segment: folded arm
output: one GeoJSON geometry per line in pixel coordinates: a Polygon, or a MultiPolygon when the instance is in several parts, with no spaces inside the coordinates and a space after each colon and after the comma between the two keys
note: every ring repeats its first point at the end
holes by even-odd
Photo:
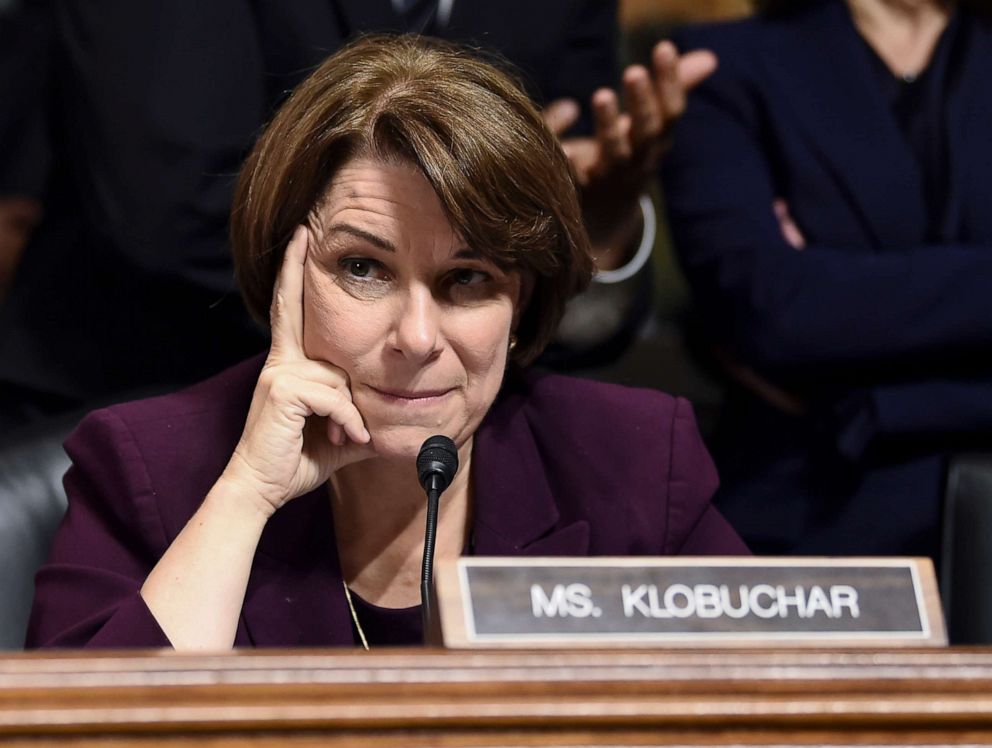
{"type": "Polygon", "coordinates": [[[753,94],[724,64],[719,73],[699,87],[675,132],[675,146],[663,164],[663,180],[674,242],[714,340],[728,356],[768,382],[805,393],[819,393],[846,407],[844,414],[834,413],[841,441],[847,437],[853,458],[875,437],[930,436],[992,429],[992,349],[992,247],[976,244],[926,245],[904,248],[834,246],[803,230],[796,208],[781,202],[782,192],[773,175],[774,148],[753,94]]]}
{"type": "Polygon", "coordinates": [[[763,146],[758,114],[743,88],[721,73],[701,85],[676,131],[675,146],[663,164],[663,180],[673,235],[681,260],[714,334],[740,358],[770,376],[845,376],[888,364],[981,354],[992,345],[992,247],[960,245],[922,246],[896,251],[869,251],[819,243],[814,235],[800,252],[786,240],[773,207],[780,195],[773,179],[769,155],[763,146]]]}

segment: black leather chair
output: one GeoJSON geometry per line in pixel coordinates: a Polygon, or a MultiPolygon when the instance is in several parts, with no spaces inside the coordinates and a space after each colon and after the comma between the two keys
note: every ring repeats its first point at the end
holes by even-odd
{"type": "Polygon", "coordinates": [[[992,454],[976,454],[954,457],[949,467],[945,505],[943,556],[941,566],[941,589],[950,642],[954,644],[992,644],[992,454]]]}
{"type": "Polygon", "coordinates": [[[22,648],[34,591],[34,574],[47,557],[54,533],[65,511],[66,501],[61,479],[70,462],[61,444],[79,420],[78,415],[45,423],[12,437],[8,436],[0,446],[0,650],[22,648]]]}

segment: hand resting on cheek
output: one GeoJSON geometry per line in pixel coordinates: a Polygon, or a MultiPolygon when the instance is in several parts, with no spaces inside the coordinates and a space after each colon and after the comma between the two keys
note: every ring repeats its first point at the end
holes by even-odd
{"type": "Polygon", "coordinates": [[[273,295],[271,314],[272,345],[254,393],[244,431],[225,473],[225,477],[242,486],[262,510],[271,514],[288,501],[312,490],[323,483],[341,467],[374,456],[374,451],[361,414],[353,403],[347,375],[343,370],[327,362],[309,359],[303,349],[303,276],[311,235],[307,228],[300,225],[289,243],[273,295]]]}

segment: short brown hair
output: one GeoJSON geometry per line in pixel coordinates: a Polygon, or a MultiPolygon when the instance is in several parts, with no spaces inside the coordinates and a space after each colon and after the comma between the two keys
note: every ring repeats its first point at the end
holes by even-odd
{"type": "Polygon", "coordinates": [[[444,42],[411,36],[364,36],[331,56],[292,93],[251,151],[238,181],[231,221],[231,236],[237,276],[248,307],[256,318],[267,323],[273,287],[287,242],[327,191],[337,169],[350,158],[406,159],[419,168],[434,189],[451,222],[470,247],[503,268],[517,269],[534,279],[533,293],[520,319],[513,359],[523,365],[531,362],[551,340],[568,299],[585,288],[591,278],[593,266],[570,167],[558,143],[521,87],[510,76],[466,50],[444,42]]]}

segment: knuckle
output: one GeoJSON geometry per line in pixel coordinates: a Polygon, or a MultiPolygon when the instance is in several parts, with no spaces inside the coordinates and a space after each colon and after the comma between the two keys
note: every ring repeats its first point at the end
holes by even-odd
{"type": "Polygon", "coordinates": [[[262,371],[258,376],[258,383],[267,389],[272,389],[272,386],[281,379],[282,374],[278,365],[266,364],[262,371]]]}
{"type": "Polygon", "coordinates": [[[296,399],[296,395],[295,388],[287,376],[274,376],[269,387],[269,398],[272,402],[280,404],[286,403],[296,399]]]}
{"type": "Polygon", "coordinates": [[[261,372],[258,379],[258,385],[270,391],[277,380],[278,381],[278,375],[275,368],[276,367],[266,366],[261,372]]]}

